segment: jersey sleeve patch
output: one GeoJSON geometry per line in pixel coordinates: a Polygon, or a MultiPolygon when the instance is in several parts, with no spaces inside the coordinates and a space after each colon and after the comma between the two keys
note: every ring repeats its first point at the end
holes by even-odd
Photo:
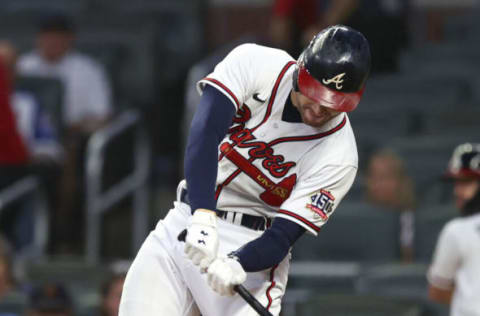
{"type": "Polygon", "coordinates": [[[320,189],[312,194],[303,198],[304,202],[303,207],[299,208],[297,213],[285,209],[281,209],[277,212],[290,218],[293,219],[315,235],[317,234],[321,226],[327,222],[335,207],[335,197],[331,192],[325,189],[320,189]]]}
{"type": "Polygon", "coordinates": [[[334,204],[335,198],[331,193],[332,192],[322,189],[310,196],[310,200],[306,203],[305,207],[314,213],[313,216],[316,219],[324,221],[328,220],[329,216],[333,211],[334,204]]]}

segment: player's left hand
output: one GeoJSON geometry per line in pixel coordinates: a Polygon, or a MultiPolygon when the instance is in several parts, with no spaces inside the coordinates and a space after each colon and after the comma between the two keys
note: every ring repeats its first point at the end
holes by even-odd
{"type": "Polygon", "coordinates": [[[207,277],[208,283],[211,288],[218,293],[223,296],[233,296],[235,293],[234,286],[243,283],[246,279],[246,273],[243,269],[240,263],[237,259],[228,257],[219,257],[212,262],[208,268],[207,274],[208,273],[207,277]]]}
{"type": "Polygon", "coordinates": [[[197,209],[190,219],[190,223],[187,228],[187,233],[185,241],[185,246],[184,250],[187,256],[195,265],[199,265],[202,271],[204,272],[211,262],[216,258],[219,244],[218,240],[217,225],[216,213],[213,211],[205,209],[197,209]]]}

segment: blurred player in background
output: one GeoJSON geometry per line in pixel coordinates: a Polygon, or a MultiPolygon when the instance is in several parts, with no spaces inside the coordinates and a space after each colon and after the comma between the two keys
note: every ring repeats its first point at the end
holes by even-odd
{"type": "Polygon", "coordinates": [[[314,37],[297,61],[281,50],[253,44],[243,44],[232,50],[198,86],[202,97],[192,124],[185,157],[185,180],[179,183],[175,205],[145,241],[127,275],[120,305],[120,316],[155,315],[206,315],[213,316],[257,314],[234,290],[234,286],[241,283],[274,315],[278,315],[287,284],[291,247],[306,231],[316,236],[352,185],[358,168],[358,159],[355,138],[346,113],[355,109],[360,101],[370,69],[370,46],[362,33],[347,27],[338,25],[324,29],[314,37]],[[186,234],[185,243],[179,241],[186,234]]]}
{"type": "Polygon", "coordinates": [[[454,194],[456,206],[460,212],[461,218],[455,219],[446,224],[439,236],[432,263],[428,273],[429,287],[429,295],[432,300],[443,303],[450,304],[451,316],[480,316],[480,144],[465,143],[457,147],[454,151],[448,167],[447,174],[454,182],[454,194]]]}

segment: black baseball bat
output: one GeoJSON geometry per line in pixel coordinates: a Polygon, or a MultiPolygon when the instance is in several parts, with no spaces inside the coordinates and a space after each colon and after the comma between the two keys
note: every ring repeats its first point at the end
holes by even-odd
{"type": "MultiPolygon", "coordinates": [[[[242,285],[240,284],[233,287],[234,291],[236,291],[252,308],[262,316],[273,316],[250,292],[242,285]]],[[[185,228],[178,236],[178,240],[184,242],[186,237],[187,231],[185,228]]]]}
{"type": "Polygon", "coordinates": [[[246,289],[243,285],[239,284],[239,285],[234,286],[234,290],[249,304],[252,308],[262,316],[274,316],[246,289]]]}

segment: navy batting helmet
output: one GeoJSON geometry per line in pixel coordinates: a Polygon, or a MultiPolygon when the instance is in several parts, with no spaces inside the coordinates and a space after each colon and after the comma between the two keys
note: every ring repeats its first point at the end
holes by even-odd
{"type": "Polygon", "coordinates": [[[370,69],[371,58],[369,44],[365,37],[359,32],[351,28],[341,25],[336,25],[324,29],[315,36],[299,57],[293,80],[294,89],[316,102],[339,111],[348,112],[354,110],[360,101],[370,69]]]}
{"type": "Polygon", "coordinates": [[[470,143],[466,143],[458,146],[455,149],[450,160],[447,170],[447,176],[453,178],[476,178],[480,179],[480,144],[470,143]]]}

